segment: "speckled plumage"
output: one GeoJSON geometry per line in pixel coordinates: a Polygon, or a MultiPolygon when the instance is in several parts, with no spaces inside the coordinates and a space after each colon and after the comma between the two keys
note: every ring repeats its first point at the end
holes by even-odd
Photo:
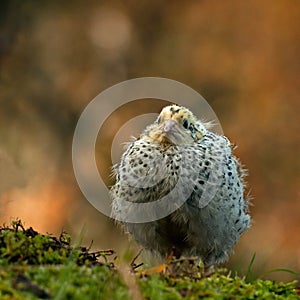
{"type": "Polygon", "coordinates": [[[168,199],[175,205],[179,203],[176,210],[167,216],[161,219],[143,223],[133,223],[123,222],[126,231],[133,235],[136,241],[145,248],[165,258],[174,249],[176,256],[186,256],[197,255],[207,267],[225,261],[242,233],[250,227],[250,217],[247,213],[248,203],[244,196],[244,172],[239,162],[232,153],[232,147],[226,136],[221,136],[209,131],[208,126],[196,118],[188,109],[175,105],[164,108],[155,122],[147,127],[138,139],[129,144],[122,157],[120,164],[115,167],[116,183],[111,190],[112,202],[112,216],[120,220],[126,218],[126,214],[130,212],[132,203],[147,203],[158,200],[167,195],[177,186],[176,192],[168,199]],[[182,191],[190,189],[186,194],[182,191]],[[184,195],[188,195],[186,199],[182,199],[184,195]]]}

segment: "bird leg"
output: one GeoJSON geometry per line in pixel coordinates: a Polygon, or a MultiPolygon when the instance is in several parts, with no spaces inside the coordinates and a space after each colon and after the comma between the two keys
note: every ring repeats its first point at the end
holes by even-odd
{"type": "Polygon", "coordinates": [[[143,271],[142,272],[142,276],[150,275],[152,274],[163,273],[167,270],[167,266],[169,265],[173,258],[174,254],[174,248],[172,248],[172,249],[166,260],[166,262],[157,266],[155,266],[151,268],[147,269],[143,271]]]}
{"type": "Polygon", "coordinates": [[[207,277],[214,273],[216,271],[214,265],[209,265],[211,266],[204,266],[204,271],[203,273],[204,277],[207,277]]]}

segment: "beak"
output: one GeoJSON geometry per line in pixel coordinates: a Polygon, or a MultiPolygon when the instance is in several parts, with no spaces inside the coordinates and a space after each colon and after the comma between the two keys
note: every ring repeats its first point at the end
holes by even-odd
{"type": "Polygon", "coordinates": [[[177,122],[172,119],[169,119],[165,121],[163,125],[163,132],[167,133],[172,131],[175,126],[176,126],[177,122]]]}

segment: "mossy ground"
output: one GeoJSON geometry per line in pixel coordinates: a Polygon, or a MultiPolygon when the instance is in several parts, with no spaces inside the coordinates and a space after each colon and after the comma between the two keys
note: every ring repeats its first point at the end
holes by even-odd
{"type": "Polygon", "coordinates": [[[227,270],[223,269],[207,277],[201,278],[197,275],[201,273],[197,268],[181,268],[181,262],[174,265],[172,271],[162,275],[156,274],[145,277],[136,274],[122,273],[114,261],[115,255],[113,251],[106,251],[90,252],[86,247],[72,246],[70,236],[64,233],[57,237],[39,234],[31,228],[25,229],[20,221],[14,221],[10,227],[1,227],[0,232],[0,299],[131,299],[132,297],[146,299],[265,299],[299,299],[299,289],[296,288],[297,282],[283,283],[277,283],[273,281],[259,279],[248,281],[244,278],[230,274],[227,270]],[[131,276],[134,280],[134,286],[130,285],[124,276],[131,276]],[[138,289],[137,294],[129,289],[138,289]],[[188,274],[187,269],[193,271],[188,274]]]}

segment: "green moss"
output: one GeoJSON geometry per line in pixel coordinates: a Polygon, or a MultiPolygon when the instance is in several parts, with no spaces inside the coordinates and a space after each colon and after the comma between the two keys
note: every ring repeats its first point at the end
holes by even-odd
{"type": "Polygon", "coordinates": [[[98,257],[104,256],[102,252],[98,252],[90,253],[86,247],[75,247],[71,246],[71,239],[69,235],[63,232],[58,238],[48,234],[40,234],[31,228],[25,229],[20,221],[13,222],[11,227],[4,227],[0,228],[0,266],[3,266],[11,264],[33,265],[52,264],[60,264],[65,263],[67,259],[75,260],[78,265],[81,265],[86,263],[95,264],[99,264],[98,257]]]}
{"type": "MultiPolygon", "coordinates": [[[[0,299],[63,299],[130,299],[128,288],[114,263],[114,252],[110,250],[93,252],[84,247],[73,246],[69,235],[62,233],[58,238],[51,235],[40,234],[31,228],[25,229],[20,221],[16,221],[9,227],[0,228],[0,299]]],[[[277,283],[273,281],[259,279],[248,281],[246,277],[231,276],[227,270],[223,269],[208,277],[201,278],[201,267],[197,266],[190,260],[185,260],[173,265],[172,271],[164,275],[153,275],[146,277],[142,277],[137,274],[127,276],[136,276],[138,285],[134,288],[140,288],[143,299],[256,299],[300,299],[296,286],[297,282],[283,283],[277,283]]]]}
{"type": "Polygon", "coordinates": [[[40,234],[35,231],[31,228],[25,229],[20,221],[12,222],[12,227],[4,227],[0,229],[0,299],[129,299],[127,288],[118,273],[113,263],[109,261],[108,256],[113,254],[113,251],[106,251],[90,252],[86,247],[72,247],[69,234],[63,233],[57,238],[53,236],[40,234]]]}
{"type": "Polygon", "coordinates": [[[235,277],[225,273],[227,270],[222,270],[214,274],[209,277],[198,280],[192,281],[187,278],[170,278],[170,276],[152,276],[146,279],[141,279],[140,283],[144,298],[149,299],[211,299],[300,299],[295,288],[297,282],[283,283],[276,283],[272,281],[259,279],[251,283],[246,282],[245,278],[235,277]]]}
{"type": "Polygon", "coordinates": [[[128,293],[124,284],[116,272],[111,270],[106,267],[102,266],[91,267],[85,266],[69,265],[71,266],[58,266],[28,267],[20,269],[16,268],[8,268],[0,270],[0,299],[37,299],[41,298],[46,299],[103,299],[128,299],[128,293]]]}

